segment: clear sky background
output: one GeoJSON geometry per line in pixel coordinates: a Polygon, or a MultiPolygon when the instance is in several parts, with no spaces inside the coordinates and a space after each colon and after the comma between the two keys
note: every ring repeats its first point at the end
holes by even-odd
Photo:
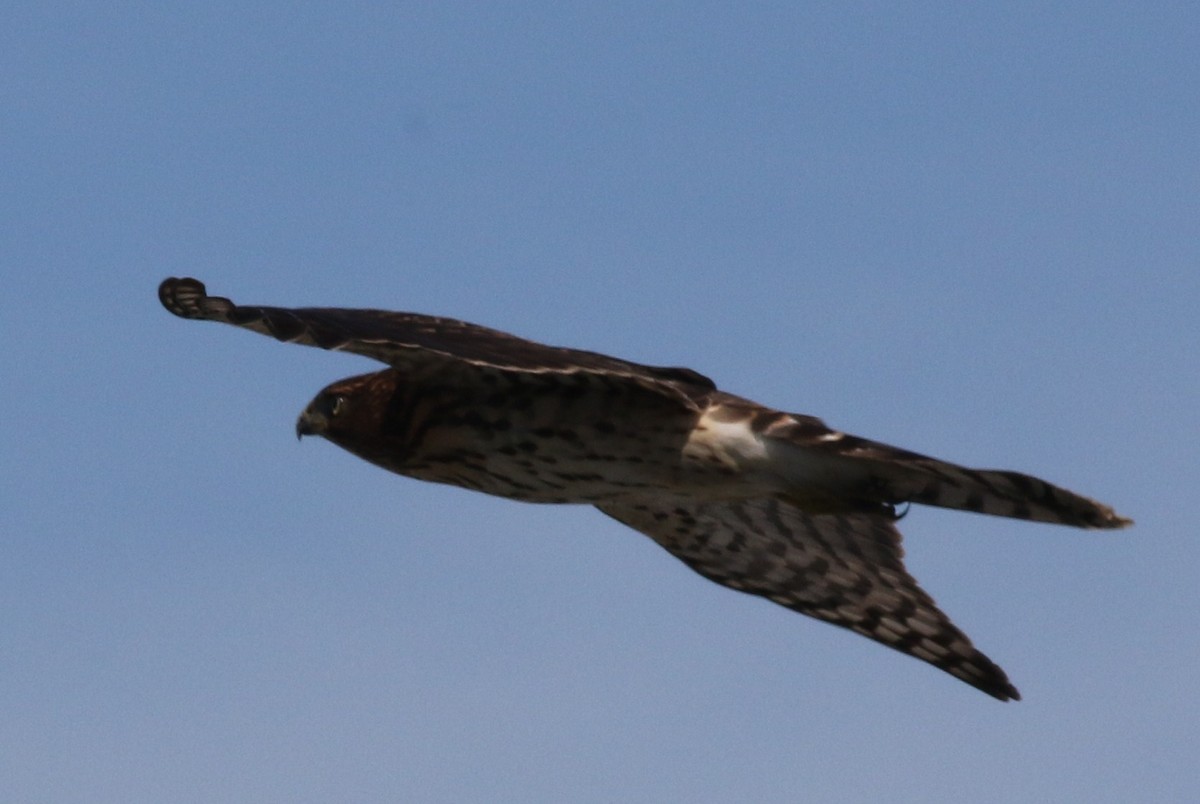
{"type": "Polygon", "coordinates": [[[0,399],[0,800],[29,802],[562,801],[1179,801],[1200,799],[1200,550],[1195,515],[1200,457],[1200,7],[1193,3],[387,3],[218,3],[43,3],[6,8],[0,28],[0,399]],[[925,665],[853,635],[704,581],[646,539],[588,508],[528,506],[394,477],[316,439],[296,445],[293,420],[319,387],[372,364],[167,315],[154,292],[165,275],[196,275],[214,292],[248,303],[379,307],[451,315],[546,341],[704,371],[727,389],[853,432],[968,464],[1029,471],[1108,502],[1138,522],[1129,532],[1097,533],[916,508],[903,523],[911,570],[980,647],[1006,668],[1026,700],[1004,705],[925,665]]]}

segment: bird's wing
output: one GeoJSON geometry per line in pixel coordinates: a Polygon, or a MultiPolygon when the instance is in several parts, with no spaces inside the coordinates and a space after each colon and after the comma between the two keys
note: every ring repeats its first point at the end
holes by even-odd
{"type": "Polygon", "coordinates": [[[191,278],[168,278],[161,283],[158,297],[167,311],[184,318],[217,321],[245,328],[287,342],[365,355],[404,371],[471,366],[525,374],[599,374],[613,380],[623,380],[680,400],[696,410],[716,387],[710,379],[687,368],[645,366],[592,352],[549,346],[459,320],[417,314],[368,309],[317,308],[285,308],[237,305],[227,298],[208,295],[203,283],[191,278]]]}
{"type": "Polygon", "coordinates": [[[651,500],[597,505],[602,512],[649,536],[700,574],[724,586],[767,598],[790,609],[848,629],[931,664],[1001,700],[1020,699],[1004,672],[974,647],[968,637],[953,624],[903,566],[900,534],[888,518],[871,514],[832,514],[810,515],[787,503],[770,499],[733,501],[651,500]]]}

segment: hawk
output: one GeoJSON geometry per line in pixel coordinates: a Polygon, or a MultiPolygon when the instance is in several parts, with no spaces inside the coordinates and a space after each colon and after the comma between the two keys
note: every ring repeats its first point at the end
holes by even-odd
{"type": "Polygon", "coordinates": [[[815,417],[778,411],[718,389],[710,379],[690,369],[647,366],[587,351],[549,346],[459,320],[383,310],[242,306],[208,293],[198,280],[170,278],[160,284],[159,299],[177,317],[224,322],[292,343],[365,355],[387,364],[387,369],[337,381],[319,392],[296,421],[297,436],[317,435],[391,472],[528,502],[588,504],[646,535],[709,580],[844,628],[929,663],[1000,700],[1020,699],[1003,670],[974,647],[903,567],[898,507],[914,503],[1084,528],[1118,529],[1132,523],[1110,508],[1040,479],[1009,471],[971,469],[834,430],[815,417]]]}

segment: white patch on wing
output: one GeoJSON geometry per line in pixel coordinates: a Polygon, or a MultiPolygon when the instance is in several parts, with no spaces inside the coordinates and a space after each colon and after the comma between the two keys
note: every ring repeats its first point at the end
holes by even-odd
{"type": "Polygon", "coordinates": [[[697,423],[684,448],[685,459],[719,464],[745,473],[760,468],[769,459],[767,447],[760,433],[751,428],[749,418],[733,421],[717,419],[707,412],[697,423]]]}

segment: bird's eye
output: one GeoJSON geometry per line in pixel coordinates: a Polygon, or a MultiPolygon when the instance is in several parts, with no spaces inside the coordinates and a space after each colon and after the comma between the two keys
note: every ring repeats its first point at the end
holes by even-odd
{"type": "Polygon", "coordinates": [[[347,401],[345,397],[341,395],[333,395],[324,400],[325,411],[328,418],[332,419],[345,411],[347,406],[347,401]]]}

